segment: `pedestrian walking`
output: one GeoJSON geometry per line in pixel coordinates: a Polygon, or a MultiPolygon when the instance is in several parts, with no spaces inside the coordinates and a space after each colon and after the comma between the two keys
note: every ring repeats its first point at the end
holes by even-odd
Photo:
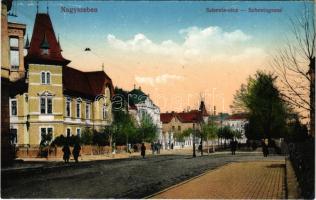
{"type": "Polygon", "coordinates": [[[70,154],[70,152],[71,154],[70,149],[68,144],[65,144],[62,149],[62,150],[64,154],[63,153],[63,158],[65,163],[69,163],[70,154]]]}
{"type": "Polygon", "coordinates": [[[144,144],[145,143],[142,143],[141,150],[141,155],[144,159],[145,158],[145,154],[146,148],[144,144]]]}
{"type": "Polygon", "coordinates": [[[138,152],[138,146],[135,144],[134,143],[133,148],[134,152],[138,152]]]}
{"type": "Polygon", "coordinates": [[[268,155],[268,147],[264,139],[261,141],[262,149],[264,157],[267,157],[268,155]]]}
{"type": "Polygon", "coordinates": [[[265,145],[266,149],[265,147],[266,153],[266,158],[269,154],[269,148],[268,150],[269,146],[269,140],[266,138],[264,141],[265,145]]]}
{"type": "Polygon", "coordinates": [[[231,154],[234,155],[233,151],[234,141],[232,139],[230,142],[231,154]]]}
{"type": "Polygon", "coordinates": [[[81,147],[79,143],[77,141],[74,145],[73,152],[74,159],[76,163],[78,162],[78,158],[80,154],[81,147]]]}
{"type": "Polygon", "coordinates": [[[157,147],[158,147],[157,152],[159,154],[160,154],[160,150],[162,145],[161,146],[160,142],[158,142],[157,147]]]}
{"type": "Polygon", "coordinates": [[[198,151],[201,153],[201,157],[203,155],[202,148],[202,142],[201,142],[198,147],[198,151]]]}
{"type": "Polygon", "coordinates": [[[236,140],[232,140],[230,143],[230,147],[231,149],[232,155],[236,155],[235,154],[237,147],[237,141],[236,140]]]}
{"type": "Polygon", "coordinates": [[[152,153],[154,156],[154,151],[155,151],[154,147],[154,143],[152,141],[151,146],[152,153]]]}

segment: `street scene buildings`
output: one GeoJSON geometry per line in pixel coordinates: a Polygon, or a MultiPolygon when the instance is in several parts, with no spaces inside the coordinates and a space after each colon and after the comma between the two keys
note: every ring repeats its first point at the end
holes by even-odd
{"type": "Polygon", "coordinates": [[[219,2],[215,1],[191,2],[157,2],[49,1],[45,2],[37,1],[1,0],[1,198],[87,198],[222,199],[280,199],[315,198],[315,49],[314,2],[219,2]]]}
{"type": "Polygon", "coordinates": [[[9,103],[10,107],[10,132],[13,136],[13,142],[18,146],[28,146],[35,147],[40,145],[42,138],[49,134],[54,138],[60,135],[68,136],[75,135],[79,136],[84,128],[91,128],[99,130],[103,127],[110,125],[112,121],[111,106],[111,97],[113,94],[113,88],[112,81],[104,71],[84,72],[78,70],[67,66],[70,61],[64,58],[63,59],[61,46],[55,34],[54,29],[49,14],[37,12],[32,36],[29,43],[28,37],[25,45],[26,53],[24,66],[21,50],[23,39],[20,39],[21,42],[17,43],[15,35],[9,34],[11,48],[15,47],[19,49],[20,55],[18,58],[13,57],[14,53],[14,49],[10,51],[11,55],[10,70],[10,77],[12,74],[12,80],[9,103]],[[19,75],[15,74],[18,69],[19,75]],[[23,62],[16,63],[18,60],[23,62]]]}

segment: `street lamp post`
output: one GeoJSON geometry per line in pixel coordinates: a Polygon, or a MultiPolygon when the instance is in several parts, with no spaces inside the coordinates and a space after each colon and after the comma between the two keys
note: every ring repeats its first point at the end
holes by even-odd
{"type": "Polygon", "coordinates": [[[196,157],[195,146],[195,123],[193,123],[193,157],[196,157]]]}

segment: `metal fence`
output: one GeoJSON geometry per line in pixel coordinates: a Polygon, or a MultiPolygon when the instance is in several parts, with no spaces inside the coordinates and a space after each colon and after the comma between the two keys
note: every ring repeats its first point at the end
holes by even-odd
{"type": "Polygon", "coordinates": [[[303,142],[291,143],[288,144],[288,150],[289,156],[295,172],[300,187],[301,193],[301,197],[305,199],[314,199],[315,195],[315,142],[314,137],[303,142]]]}

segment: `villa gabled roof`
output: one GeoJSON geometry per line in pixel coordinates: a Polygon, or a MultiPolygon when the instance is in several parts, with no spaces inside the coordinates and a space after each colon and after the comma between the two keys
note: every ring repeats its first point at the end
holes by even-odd
{"type": "Polygon", "coordinates": [[[162,123],[169,123],[175,115],[175,113],[161,113],[160,115],[160,119],[162,123]]]}
{"type": "Polygon", "coordinates": [[[237,113],[239,114],[234,114],[228,117],[226,120],[239,120],[248,119],[248,114],[244,113],[237,113]]]}
{"type": "Polygon", "coordinates": [[[64,92],[71,95],[80,95],[89,98],[94,98],[105,93],[105,86],[109,86],[111,95],[112,96],[114,95],[114,91],[112,81],[109,77],[104,71],[84,72],[67,66],[63,67],[63,80],[64,92]]]}
{"type": "Polygon", "coordinates": [[[170,122],[175,116],[180,122],[185,123],[197,123],[201,121],[202,121],[202,112],[197,110],[192,110],[192,111],[176,113],[175,112],[167,113],[161,113],[160,115],[160,119],[162,122],[163,123],[170,123],[170,122]]]}

